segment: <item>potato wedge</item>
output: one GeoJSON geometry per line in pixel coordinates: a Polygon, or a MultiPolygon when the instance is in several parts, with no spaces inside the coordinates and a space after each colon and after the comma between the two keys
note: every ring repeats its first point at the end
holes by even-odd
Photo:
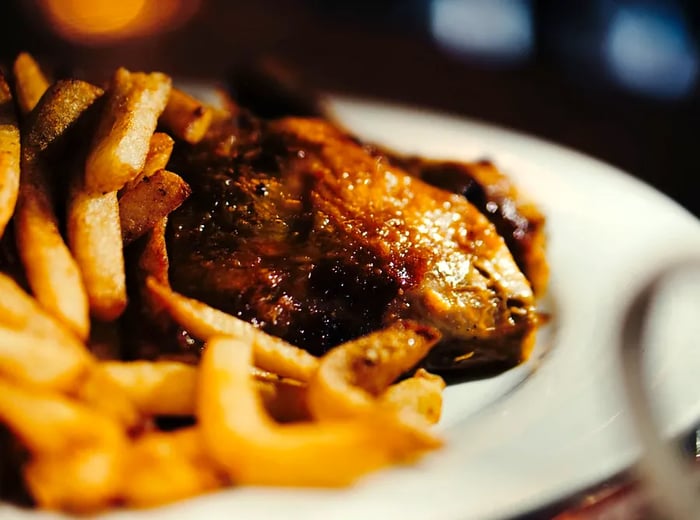
{"type": "Polygon", "coordinates": [[[27,124],[27,134],[22,147],[20,190],[15,215],[15,226],[17,247],[32,291],[43,307],[65,324],[80,338],[86,340],[89,330],[89,317],[87,296],[80,271],[62,237],[52,201],[49,166],[47,154],[65,139],[67,131],[76,125],[78,121],[102,94],[101,89],[80,81],[59,81],[50,88],[30,115],[27,124]]]}
{"type": "Polygon", "coordinates": [[[127,306],[126,281],[119,204],[116,191],[103,194],[91,194],[84,189],[81,179],[75,178],[70,191],[67,212],[67,235],[69,246],[80,269],[87,293],[91,315],[103,321],[111,321],[119,317],[127,306]]]}
{"type": "Polygon", "coordinates": [[[93,360],[85,348],[80,345],[61,341],[56,338],[36,336],[24,330],[16,330],[0,327],[0,376],[22,383],[63,392],[76,388],[92,364],[93,360]]]}
{"type": "Polygon", "coordinates": [[[49,87],[50,84],[40,67],[33,57],[29,53],[21,52],[14,61],[13,72],[15,79],[15,88],[18,104],[22,113],[27,114],[35,107],[40,99],[49,87]]]}
{"type": "Polygon", "coordinates": [[[146,233],[171,212],[182,204],[191,193],[189,185],[179,176],[166,170],[160,170],[151,176],[145,177],[133,188],[125,191],[119,200],[119,204],[122,235],[124,243],[128,244],[146,233]]]}
{"type": "Polygon", "coordinates": [[[164,127],[168,129],[174,136],[191,144],[195,144],[201,141],[205,135],[212,121],[213,115],[213,110],[190,95],[178,89],[173,88],[171,92],[170,97],[160,120],[164,127]]]}
{"type": "Polygon", "coordinates": [[[171,79],[166,75],[159,73],[144,74],[131,72],[121,67],[115,72],[109,87],[105,106],[86,161],[85,180],[86,189],[93,193],[102,193],[119,190],[129,181],[135,178],[143,169],[148,152],[150,139],[154,132],[160,115],[165,107],[171,88],[171,79]]]}
{"type": "Polygon", "coordinates": [[[124,186],[124,190],[128,190],[134,187],[145,177],[150,177],[157,172],[166,168],[170,158],[174,145],[174,140],[167,134],[160,132],[156,132],[151,137],[148,151],[143,169],[134,179],[130,181],[124,186]]]}
{"type": "Polygon", "coordinates": [[[18,195],[20,178],[20,134],[9,85],[0,71],[0,238],[4,233],[5,229],[14,211],[18,195]]]}
{"type": "Polygon", "coordinates": [[[196,337],[205,341],[215,336],[229,336],[249,342],[253,345],[255,365],[265,370],[303,382],[308,380],[318,367],[318,360],[304,350],[293,346],[278,338],[266,334],[247,322],[217,310],[199,301],[188,298],[173,291],[150,276],[147,280],[147,288],[156,299],[169,313],[174,320],[196,337]]]}
{"type": "Polygon", "coordinates": [[[202,358],[200,382],[197,402],[198,420],[205,446],[210,456],[225,469],[233,481],[240,484],[337,486],[349,484],[368,472],[389,464],[409,459],[440,444],[437,439],[418,439],[411,435],[405,435],[404,430],[390,419],[377,415],[360,420],[333,422],[280,425],[273,422],[263,409],[249,373],[251,358],[251,347],[249,343],[230,338],[216,337],[208,342],[202,358]]]}
{"type": "Polygon", "coordinates": [[[322,357],[319,368],[310,380],[308,394],[309,406],[315,418],[322,419],[334,419],[360,416],[369,413],[377,407],[376,397],[403,373],[415,366],[439,340],[440,334],[436,329],[409,321],[398,321],[384,329],[340,345],[332,349],[322,357]]]}

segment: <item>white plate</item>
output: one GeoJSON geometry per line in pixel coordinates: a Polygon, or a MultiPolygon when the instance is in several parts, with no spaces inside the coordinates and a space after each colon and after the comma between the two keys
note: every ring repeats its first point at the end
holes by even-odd
{"type": "MultiPolygon", "coordinates": [[[[482,124],[411,109],[351,99],[335,99],[333,106],[342,121],[361,136],[400,150],[437,158],[469,159],[490,157],[542,207],[548,219],[551,284],[549,301],[554,317],[551,327],[540,336],[536,355],[530,363],[492,379],[447,388],[442,426],[448,446],[412,467],[392,469],[370,476],[350,490],[259,489],[249,488],[234,489],[146,512],[122,511],[105,516],[116,519],[229,518],[330,519],[451,519],[507,517],[527,511],[566,496],[630,466],[638,449],[624,410],[617,369],[616,339],[622,308],[630,296],[651,273],[672,260],[690,254],[700,255],[700,223],[677,205],[645,185],[600,162],[535,139],[482,124]]],[[[669,335],[652,375],[656,394],[663,397],[663,422],[669,432],[679,432],[700,419],[700,351],[669,335]]],[[[0,507],[0,518],[48,518],[56,515],[26,513],[0,507]]],[[[332,471],[334,461],[318,461],[332,471]]]]}

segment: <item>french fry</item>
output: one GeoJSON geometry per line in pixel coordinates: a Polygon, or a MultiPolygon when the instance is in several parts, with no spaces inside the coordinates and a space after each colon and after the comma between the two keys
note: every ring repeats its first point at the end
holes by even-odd
{"type": "Polygon", "coordinates": [[[148,152],[150,139],[156,127],[158,118],[165,107],[171,88],[171,79],[162,73],[132,73],[121,67],[115,72],[108,90],[106,104],[89,153],[86,161],[85,182],[86,188],[89,192],[102,193],[119,190],[143,170],[148,152]]]}
{"type": "Polygon", "coordinates": [[[97,365],[90,370],[87,375],[70,395],[97,413],[112,420],[126,431],[130,431],[137,428],[141,423],[142,416],[136,405],[131,399],[129,393],[116,382],[97,365]]]}
{"type": "Polygon", "coordinates": [[[424,451],[438,446],[440,441],[429,442],[406,435],[394,422],[375,415],[364,420],[276,425],[264,411],[249,373],[251,354],[251,343],[220,337],[209,340],[203,355],[197,404],[198,421],[205,447],[212,458],[225,469],[233,481],[240,484],[337,486],[349,484],[364,474],[389,464],[409,459],[424,451]]]}
{"type": "Polygon", "coordinates": [[[19,189],[20,175],[20,134],[14,110],[10,89],[4,77],[0,71],[0,238],[4,233],[5,229],[14,211],[19,189]]]}
{"type": "Polygon", "coordinates": [[[143,361],[131,362],[106,362],[100,363],[96,370],[100,371],[118,385],[142,415],[193,415],[195,408],[195,397],[198,373],[195,366],[178,362],[164,361],[153,362],[143,361]]]}
{"type": "Polygon", "coordinates": [[[166,168],[170,158],[174,145],[174,140],[167,134],[160,132],[156,132],[151,137],[148,151],[143,169],[134,179],[129,181],[124,187],[125,191],[131,189],[137,185],[143,178],[152,176],[158,171],[166,168]]]}
{"type": "Polygon", "coordinates": [[[139,258],[139,268],[146,277],[151,276],[161,285],[169,286],[168,274],[169,272],[169,263],[165,233],[167,226],[167,216],[156,223],[149,233],[144,249],[139,258]]]}
{"type": "Polygon", "coordinates": [[[102,93],[101,89],[80,81],[62,81],[56,83],[48,90],[32,113],[27,124],[27,136],[22,149],[22,171],[19,196],[15,213],[15,226],[17,246],[32,291],[44,308],[68,326],[81,339],[87,339],[89,327],[88,302],[80,271],[62,237],[52,201],[48,166],[45,154],[64,138],[66,133],[99,97],[102,93]]]}
{"type": "Polygon", "coordinates": [[[127,302],[125,269],[119,207],[116,191],[103,194],[91,194],[83,189],[82,181],[76,177],[70,191],[67,213],[67,233],[69,246],[80,269],[88,297],[91,314],[100,320],[111,321],[120,316],[126,307],[127,302]]]}
{"type": "Polygon", "coordinates": [[[92,359],[86,350],[82,345],[77,345],[54,338],[36,336],[24,330],[16,330],[0,327],[0,375],[5,378],[39,387],[55,390],[60,392],[69,391],[77,387],[88,368],[92,366],[92,359]]]}
{"type": "Polygon", "coordinates": [[[33,497],[41,508],[66,511],[79,514],[93,513],[104,509],[114,504],[121,493],[124,481],[130,477],[125,474],[126,448],[125,442],[117,445],[102,445],[83,447],[60,453],[36,457],[29,461],[23,472],[25,481],[33,497]]]}
{"type": "Polygon", "coordinates": [[[15,79],[15,87],[18,104],[22,113],[27,114],[35,107],[40,99],[49,87],[49,82],[38,64],[30,54],[24,52],[19,54],[15,60],[13,68],[13,72],[15,79]]]}
{"type": "Polygon", "coordinates": [[[187,428],[178,431],[166,433],[160,432],[150,432],[137,439],[130,451],[127,461],[129,478],[125,479],[122,494],[127,505],[138,507],[150,507],[186,498],[219,488],[224,483],[218,471],[208,459],[201,445],[200,433],[194,428],[187,428]]]}
{"type": "Polygon", "coordinates": [[[442,405],[442,392],[445,387],[445,382],[441,377],[429,373],[423,369],[419,369],[413,376],[390,386],[378,399],[380,406],[395,410],[400,413],[416,414],[424,419],[430,424],[435,424],[440,420],[442,405]]]}
{"type": "Polygon", "coordinates": [[[212,109],[194,98],[188,94],[178,89],[172,89],[168,102],[161,116],[161,122],[174,136],[191,144],[195,144],[202,140],[206,133],[212,121],[213,113],[212,109]]]}
{"type": "Polygon", "coordinates": [[[189,185],[179,176],[166,170],[160,170],[151,176],[145,177],[134,187],[125,191],[119,200],[122,236],[125,244],[130,243],[146,233],[155,226],[157,222],[181,205],[191,192],[189,185]]]}
{"type": "Polygon", "coordinates": [[[275,421],[283,423],[299,421],[310,421],[311,417],[307,402],[307,385],[287,378],[280,378],[272,373],[266,376],[254,374],[254,383],[266,411],[275,421]]]}
{"type": "Polygon", "coordinates": [[[231,336],[251,343],[253,347],[255,365],[270,372],[302,382],[307,381],[318,367],[318,360],[307,352],[259,330],[249,323],[215,309],[199,301],[188,298],[173,291],[150,276],[146,282],[147,288],[158,302],[166,309],[174,320],[196,337],[205,341],[215,336],[231,336]]]}
{"type": "Polygon", "coordinates": [[[323,356],[319,368],[309,382],[308,397],[310,409],[317,419],[333,419],[359,416],[369,413],[377,407],[376,396],[383,392],[399,376],[417,364],[440,338],[439,332],[435,329],[408,321],[398,321],[384,329],[337,346],[323,356]]]}
{"type": "Polygon", "coordinates": [[[50,391],[16,385],[0,378],[0,419],[22,442],[33,455],[56,455],[69,452],[79,446],[122,446],[126,441],[125,434],[118,423],[74,399],[50,391]]]}

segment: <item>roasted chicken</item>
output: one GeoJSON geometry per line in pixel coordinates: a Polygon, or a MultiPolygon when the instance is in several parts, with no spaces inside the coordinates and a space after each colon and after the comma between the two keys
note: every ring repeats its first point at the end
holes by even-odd
{"type": "Polygon", "coordinates": [[[192,196],[171,216],[168,235],[171,283],[177,290],[240,317],[317,355],[340,343],[376,330],[398,319],[411,319],[439,328],[443,339],[425,361],[426,368],[445,373],[476,367],[489,370],[512,366],[525,358],[537,320],[532,286],[516,263],[497,227],[461,194],[434,187],[402,168],[400,161],[363,144],[328,121],[316,118],[260,119],[243,112],[215,124],[208,138],[196,147],[181,147],[174,156],[174,166],[192,187],[192,196]]]}

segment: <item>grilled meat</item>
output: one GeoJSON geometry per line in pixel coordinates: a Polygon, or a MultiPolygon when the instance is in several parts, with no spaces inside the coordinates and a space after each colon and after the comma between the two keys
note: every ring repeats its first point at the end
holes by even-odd
{"type": "Polygon", "coordinates": [[[374,153],[332,124],[319,119],[293,118],[265,121],[243,114],[217,125],[207,141],[197,147],[180,149],[174,157],[175,167],[192,187],[192,197],[171,216],[168,237],[171,262],[170,278],[175,289],[238,316],[318,355],[332,346],[375,330],[399,318],[409,318],[438,327],[444,338],[426,360],[428,368],[442,372],[470,367],[504,368],[522,361],[537,320],[532,289],[494,225],[461,195],[432,186],[410,174],[378,152],[374,153]]]}

